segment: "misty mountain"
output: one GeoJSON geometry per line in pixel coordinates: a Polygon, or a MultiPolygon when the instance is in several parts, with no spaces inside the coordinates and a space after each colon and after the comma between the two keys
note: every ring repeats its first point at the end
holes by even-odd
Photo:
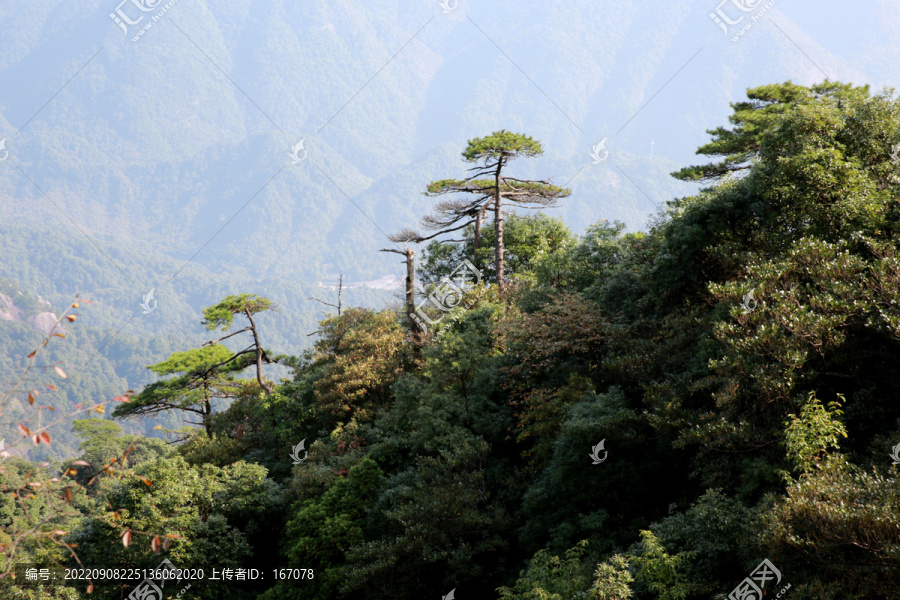
{"type": "MultiPolygon", "coordinates": [[[[876,0],[863,9],[835,2],[783,1],[742,13],[736,3],[699,0],[541,3],[467,0],[363,3],[230,0],[224,3],[146,0],[25,3],[0,1],[0,134],[8,154],[0,165],[0,276],[25,293],[65,306],[78,293],[94,300],[78,357],[109,373],[97,393],[148,382],[144,366],[186,343],[203,343],[199,312],[229,292],[265,294],[300,318],[276,314],[260,326],[276,351],[297,352],[306,346],[325,307],[307,298],[335,296],[329,285],[342,272],[348,285],[344,303],[378,306],[397,301],[396,291],[361,284],[404,274],[394,255],[377,252],[390,245],[385,234],[414,225],[433,203],[421,194],[430,180],[467,175],[460,154],[467,140],[500,129],[524,132],[543,142],[545,156],[511,164],[512,176],[548,179],[573,191],[560,207],[548,210],[579,233],[599,219],[622,220],[633,230],[642,229],[659,205],[698,189],[667,174],[697,160],[694,153],[750,86],[790,80],[806,85],[827,78],[882,87],[898,79],[900,2],[876,0]],[[160,308],[142,315],[139,304],[152,288],[160,308]],[[710,16],[718,9],[740,23],[722,30],[710,16]],[[605,138],[609,157],[596,164],[590,150],[605,138]],[[291,149],[302,139],[304,160],[292,160],[291,149]],[[133,365],[128,351],[153,347],[133,365]],[[121,28],[110,14],[128,17],[121,28]]],[[[68,382],[71,401],[83,383],[68,382]]]]}

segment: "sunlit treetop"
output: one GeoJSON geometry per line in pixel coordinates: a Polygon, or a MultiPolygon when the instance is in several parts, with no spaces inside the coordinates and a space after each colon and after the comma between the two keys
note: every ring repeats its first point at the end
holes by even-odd
{"type": "Polygon", "coordinates": [[[830,99],[838,103],[852,99],[866,99],[869,95],[869,87],[826,81],[809,87],[801,86],[788,81],[784,83],[759,86],[747,90],[748,101],[730,103],[734,112],[728,118],[733,128],[718,127],[707,131],[713,138],[711,142],[700,147],[696,153],[721,159],[716,163],[686,167],[672,173],[673,177],[687,181],[714,181],[732,172],[749,169],[753,158],[757,156],[762,147],[763,138],[774,131],[777,123],[787,112],[805,104],[830,99]]]}
{"type": "Polygon", "coordinates": [[[481,161],[490,162],[498,160],[505,162],[513,158],[522,157],[535,157],[543,154],[543,149],[540,142],[526,135],[501,130],[484,137],[469,140],[468,145],[462,156],[467,162],[477,162],[481,161]]]}
{"type": "Polygon", "coordinates": [[[272,303],[269,299],[252,294],[230,295],[215,305],[203,310],[204,319],[202,323],[209,330],[221,329],[227,330],[232,326],[234,314],[249,312],[252,315],[272,308],[272,303]]]}
{"type": "Polygon", "coordinates": [[[171,354],[169,358],[164,361],[148,367],[152,371],[160,375],[166,375],[176,373],[195,373],[205,371],[214,365],[218,365],[226,362],[233,356],[233,352],[224,346],[217,344],[171,354]]]}

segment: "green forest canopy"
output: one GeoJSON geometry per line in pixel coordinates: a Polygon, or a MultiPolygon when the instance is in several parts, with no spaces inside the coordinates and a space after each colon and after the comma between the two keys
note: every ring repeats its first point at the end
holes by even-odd
{"type": "MultiPolygon", "coordinates": [[[[266,580],[192,583],[191,597],[275,600],[454,596],[468,599],[693,599],[726,597],[765,559],[781,573],[765,590],[772,598],[788,585],[793,599],[896,599],[900,581],[900,479],[888,453],[900,440],[900,256],[900,168],[890,151],[900,138],[900,103],[889,94],[831,82],[808,89],[789,83],[748,90],[749,102],[735,104],[731,129],[719,128],[700,152],[723,160],[678,172],[678,177],[706,179],[710,186],[695,196],[673,200],[646,234],[625,234],[622,224],[600,222],[579,238],[548,215],[510,216],[506,234],[508,287],[479,289],[471,309],[456,309],[438,338],[419,343],[408,338],[403,310],[348,309],[321,322],[314,350],[289,361],[295,374],[268,393],[257,379],[236,380],[232,403],[175,447],[124,436],[115,428],[78,422],[85,459],[42,467],[12,458],[6,462],[0,503],[3,570],[24,559],[40,567],[72,561],[67,543],[87,567],[156,567],[164,557],[180,568],[259,568],[266,580]],[[313,578],[274,581],[275,568],[313,569],[313,578]],[[603,439],[608,456],[592,465],[590,449],[603,439]],[[289,455],[302,439],[310,452],[299,464],[289,455]],[[741,303],[752,291],[757,304],[741,303]]],[[[430,244],[420,265],[424,280],[434,282],[458,261],[474,256],[470,241],[430,244]]],[[[88,583],[60,582],[38,588],[3,578],[3,598],[77,598],[88,583]]],[[[120,598],[135,582],[97,580],[90,598],[120,598]]]]}

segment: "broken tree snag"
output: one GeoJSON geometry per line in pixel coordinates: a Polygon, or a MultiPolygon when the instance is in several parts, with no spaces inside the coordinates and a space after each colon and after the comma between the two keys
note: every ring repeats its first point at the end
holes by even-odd
{"type": "Polygon", "coordinates": [[[410,329],[415,338],[422,332],[417,320],[413,318],[415,311],[415,288],[414,290],[415,276],[414,251],[406,246],[403,251],[396,249],[381,249],[380,252],[390,252],[400,254],[405,257],[406,269],[407,273],[405,283],[405,306],[407,318],[409,322],[410,329]]]}
{"type": "Polygon", "coordinates": [[[337,314],[339,318],[342,313],[342,270],[339,275],[339,281],[337,299],[337,304],[327,302],[316,297],[309,297],[308,299],[317,301],[323,304],[337,309],[337,314]]]}

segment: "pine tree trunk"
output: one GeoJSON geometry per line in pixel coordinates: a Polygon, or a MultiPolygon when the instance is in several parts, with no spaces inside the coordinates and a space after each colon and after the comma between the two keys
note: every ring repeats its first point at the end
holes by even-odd
{"type": "Polygon", "coordinates": [[[205,395],[205,399],[202,406],[203,414],[202,419],[208,439],[212,439],[211,420],[211,401],[209,387],[208,383],[204,384],[205,395]]]}
{"type": "Polygon", "coordinates": [[[496,277],[498,288],[501,293],[504,289],[504,254],[503,235],[502,202],[502,195],[500,189],[500,174],[502,166],[502,158],[498,163],[495,175],[495,198],[494,202],[495,220],[495,259],[496,277]]]}
{"type": "Polygon", "coordinates": [[[254,340],[256,352],[256,369],[257,379],[260,386],[267,394],[272,392],[272,390],[264,381],[262,375],[262,364],[263,350],[260,344],[256,328],[250,310],[245,308],[245,313],[250,322],[251,330],[254,340]]]}

